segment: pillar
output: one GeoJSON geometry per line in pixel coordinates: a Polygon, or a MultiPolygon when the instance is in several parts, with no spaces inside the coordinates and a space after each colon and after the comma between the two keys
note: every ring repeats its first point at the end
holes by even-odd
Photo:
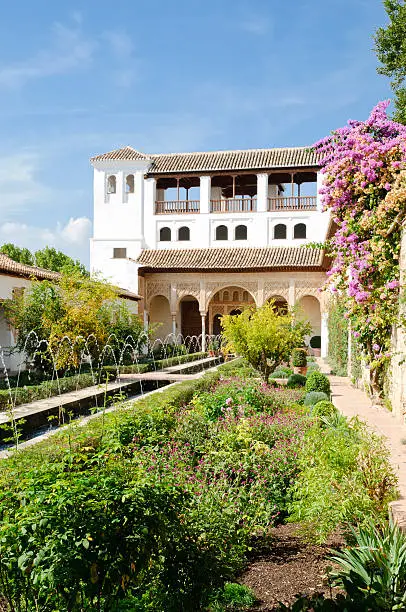
{"type": "Polygon", "coordinates": [[[155,203],[157,199],[157,191],[156,187],[157,183],[156,179],[152,177],[148,177],[150,178],[145,179],[144,202],[145,209],[148,216],[155,213],[155,203]]]}
{"type": "Polygon", "coordinates": [[[328,354],[328,313],[324,311],[321,315],[321,357],[323,358],[327,358],[328,354]]]}
{"type": "Polygon", "coordinates": [[[288,299],[288,304],[290,308],[294,308],[292,307],[294,306],[296,301],[295,297],[295,282],[294,278],[289,280],[288,299]]]}
{"type": "Polygon", "coordinates": [[[206,313],[199,313],[201,314],[202,332],[202,352],[205,352],[206,350],[206,313]]]}
{"type": "Polygon", "coordinates": [[[172,335],[173,333],[174,344],[177,344],[176,329],[176,320],[177,314],[173,312],[171,313],[172,317],[172,335]]]}
{"type": "Polygon", "coordinates": [[[149,323],[149,314],[147,310],[144,310],[143,315],[144,329],[146,333],[148,333],[149,323]]]}
{"type": "Polygon", "coordinates": [[[257,174],[257,212],[266,212],[268,207],[268,174],[260,173],[262,174],[257,174]]]}
{"type": "Polygon", "coordinates": [[[211,176],[200,176],[200,213],[210,213],[211,186],[211,176]]]}

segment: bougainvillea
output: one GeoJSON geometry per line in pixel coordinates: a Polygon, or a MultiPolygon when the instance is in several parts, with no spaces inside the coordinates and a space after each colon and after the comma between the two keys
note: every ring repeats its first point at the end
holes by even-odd
{"type": "Polygon", "coordinates": [[[373,392],[379,394],[382,382],[381,377],[386,362],[390,355],[391,329],[397,318],[399,295],[399,260],[401,227],[406,211],[406,127],[388,119],[386,111],[390,101],[378,103],[366,121],[351,121],[315,145],[320,157],[324,182],[320,191],[325,209],[330,209],[338,230],[329,242],[329,251],[333,258],[328,287],[333,294],[339,294],[346,307],[346,316],[350,319],[352,332],[357,339],[371,367],[371,384],[373,392]]]}

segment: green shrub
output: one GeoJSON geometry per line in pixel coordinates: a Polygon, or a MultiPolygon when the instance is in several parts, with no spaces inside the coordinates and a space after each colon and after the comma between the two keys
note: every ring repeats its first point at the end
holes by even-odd
{"type": "Polygon", "coordinates": [[[306,376],[299,374],[293,374],[291,375],[290,375],[287,381],[287,388],[295,388],[304,387],[306,383],[306,376]]]}
{"type": "Polygon", "coordinates": [[[317,371],[313,371],[308,375],[305,387],[307,392],[317,391],[318,392],[322,392],[329,396],[331,393],[330,382],[327,376],[317,371]]]}
{"type": "Polygon", "coordinates": [[[315,362],[308,362],[307,371],[307,376],[308,376],[314,371],[318,371],[320,370],[320,366],[315,362]]]}
{"type": "Polygon", "coordinates": [[[302,348],[297,348],[293,350],[292,355],[292,365],[295,367],[305,367],[307,364],[307,353],[306,349],[302,348]]]}
{"type": "Polygon", "coordinates": [[[318,403],[322,401],[329,401],[329,397],[326,393],[322,392],[315,391],[311,391],[306,394],[304,400],[304,405],[307,406],[314,406],[318,403]]]}
{"type": "Polygon", "coordinates": [[[271,377],[274,378],[288,378],[289,376],[293,374],[293,370],[287,367],[279,367],[278,369],[273,372],[272,371],[271,377]]]}
{"type": "Polygon", "coordinates": [[[209,612],[223,612],[241,610],[245,610],[252,607],[255,603],[256,599],[251,589],[242,584],[228,582],[224,585],[223,589],[216,592],[214,596],[210,599],[209,612]]]}
{"type": "Polygon", "coordinates": [[[312,416],[321,417],[332,417],[338,412],[337,409],[332,402],[326,400],[322,400],[314,405],[311,412],[312,416]]]}

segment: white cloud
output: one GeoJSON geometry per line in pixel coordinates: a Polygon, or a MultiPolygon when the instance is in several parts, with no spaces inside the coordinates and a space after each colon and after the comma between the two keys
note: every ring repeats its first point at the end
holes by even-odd
{"type": "Polygon", "coordinates": [[[104,37],[109,44],[113,53],[120,59],[127,59],[131,58],[134,48],[132,40],[126,32],[114,30],[114,31],[111,30],[104,33],[104,37]]]}
{"type": "Polygon", "coordinates": [[[54,23],[51,42],[49,48],[39,51],[36,55],[0,68],[0,87],[7,88],[19,87],[23,86],[33,79],[44,78],[69,72],[74,69],[86,67],[91,64],[96,45],[93,40],[88,40],[83,36],[80,26],[80,21],[77,14],[74,19],[76,26],[68,27],[60,23],[54,23]]]}
{"type": "Polygon", "coordinates": [[[242,21],[240,25],[243,30],[249,33],[254,35],[261,36],[266,34],[270,32],[271,28],[271,24],[268,19],[263,16],[259,16],[251,15],[242,21]]]}
{"type": "Polygon", "coordinates": [[[12,213],[25,208],[31,203],[45,202],[51,199],[53,191],[39,180],[38,175],[40,162],[40,158],[37,153],[28,151],[23,151],[8,155],[0,155],[0,211],[12,213]]]}
{"type": "Polygon", "coordinates": [[[39,227],[17,222],[6,222],[0,225],[0,244],[7,242],[11,242],[21,247],[25,247],[33,251],[49,246],[53,247],[88,265],[89,259],[89,239],[91,235],[92,228],[92,224],[89,218],[85,217],[79,217],[77,218],[70,218],[65,224],[59,223],[53,228],[39,227]]]}

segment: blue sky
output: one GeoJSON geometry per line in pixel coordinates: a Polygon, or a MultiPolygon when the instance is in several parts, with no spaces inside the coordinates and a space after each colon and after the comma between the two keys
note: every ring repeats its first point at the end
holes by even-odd
{"type": "Polygon", "coordinates": [[[91,234],[92,204],[92,171],[88,157],[128,144],[144,152],[157,152],[309,145],[350,118],[365,118],[377,100],[390,97],[389,81],[377,74],[372,35],[375,29],[387,21],[381,0],[156,0],[152,3],[139,0],[82,0],[63,2],[52,0],[16,0],[3,8],[0,24],[0,244],[9,241],[35,249],[49,243],[88,263],[88,239],[91,234]]]}

